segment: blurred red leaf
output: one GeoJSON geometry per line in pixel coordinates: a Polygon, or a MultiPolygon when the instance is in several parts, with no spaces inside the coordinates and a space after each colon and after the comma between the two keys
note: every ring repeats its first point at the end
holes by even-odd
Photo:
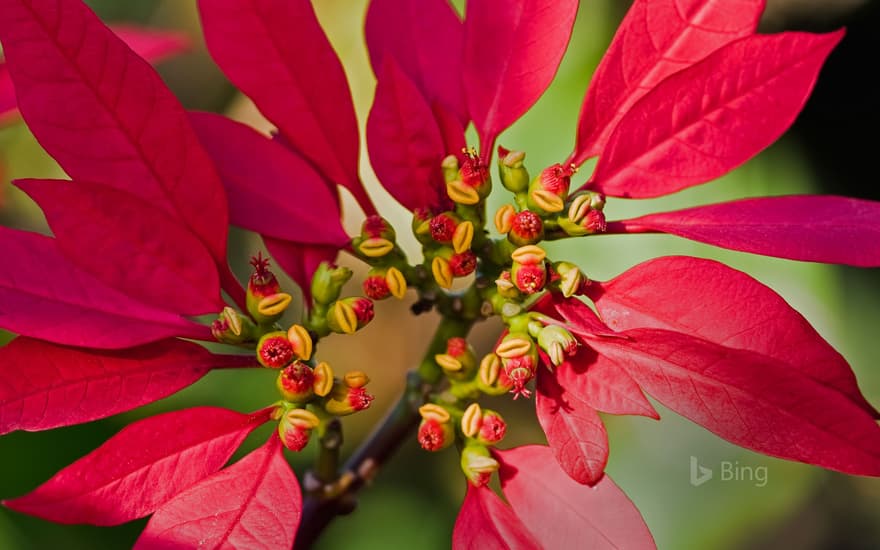
{"type": "Polygon", "coordinates": [[[61,523],[86,523],[98,525],[115,525],[148,515],[181,491],[212,474],[222,467],[248,434],[270,418],[268,410],[248,415],[221,408],[201,407],[157,415],[130,424],[94,451],[60,471],[51,479],[27,495],[3,502],[9,508],[61,523]]]}

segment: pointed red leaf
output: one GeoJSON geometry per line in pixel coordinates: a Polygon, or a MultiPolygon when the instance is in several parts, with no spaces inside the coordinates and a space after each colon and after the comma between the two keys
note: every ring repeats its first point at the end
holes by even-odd
{"type": "Polygon", "coordinates": [[[871,415],[840,393],[769,357],[753,352],[728,348],[693,336],[661,329],[635,329],[624,332],[631,340],[592,338],[588,344],[626,370],[643,389],[668,407],[735,444],[773,456],[817,465],[851,474],[880,476],[880,427],[871,415]]]}
{"type": "Polygon", "coordinates": [[[667,77],[701,60],[719,48],[737,39],[753,34],[759,18],[764,8],[764,0],[636,0],[621,23],[610,45],[592,78],[581,109],[575,150],[568,161],[578,165],[600,152],[622,116],[644,95],[667,77]]]}
{"type": "Polygon", "coordinates": [[[376,212],[358,177],[359,134],[351,95],[342,65],[319,24],[309,0],[199,0],[199,6],[206,43],[212,56],[230,80],[243,92],[251,98],[263,114],[278,127],[281,133],[293,146],[318,167],[330,181],[348,188],[368,215],[376,212]]]}
{"type": "Polygon", "coordinates": [[[311,302],[311,279],[320,262],[334,263],[339,251],[336,247],[297,244],[262,235],[263,240],[266,247],[272,257],[282,269],[286,273],[300,286],[307,303],[311,302]]]}
{"type": "Polygon", "coordinates": [[[577,298],[565,298],[561,296],[550,294],[551,299],[547,300],[542,307],[542,312],[553,317],[561,317],[563,321],[552,321],[562,325],[576,335],[587,336],[598,336],[622,338],[618,333],[604,323],[591,308],[577,298]]]}
{"type": "Polygon", "coordinates": [[[297,480],[283,456],[278,438],[274,436],[268,442],[233,465],[200,482],[161,507],[150,520],[134,548],[140,550],[178,550],[182,548],[238,548],[274,550],[291,548],[302,512],[302,498],[297,480]]]}
{"type": "Polygon", "coordinates": [[[476,487],[468,483],[467,492],[455,524],[452,540],[452,550],[512,550],[537,549],[541,547],[510,507],[506,504],[487,486],[476,487]]]}
{"type": "Polygon", "coordinates": [[[803,316],[786,303],[778,294],[748,275],[715,261],[688,257],[663,257],[640,264],[607,283],[595,283],[587,289],[605,321],[617,330],[627,330],[635,328],[661,328],[693,335],[727,347],[753,351],[777,360],[822,384],[839,392],[872,414],[878,414],[861,394],[854,375],[846,360],[821,337],[803,316]]]}
{"type": "Polygon", "coordinates": [[[190,113],[190,119],[203,145],[214,160],[229,197],[231,223],[250,230],[294,242],[329,245],[339,247],[350,241],[339,220],[340,214],[336,200],[322,176],[318,174],[310,164],[290,149],[245,125],[212,113],[190,113]]]}
{"type": "Polygon", "coordinates": [[[540,97],[552,81],[567,47],[578,6],[578,0],[559,0],[552,2],[536,0],[469,0],[466,7],[464,50],[464,85],[470,114],[478,131],[482,155],[487,159],[491,156],[495,138],[525,113],[540,97]]]}
{"type": "Polygon", "coordinates": [[[554,375],[559,386],[576,399],[597,410],[607,413],[619,415],[639,415],[659,420],[659,415],[644,395],[638,385],[624,370],[589,348],[581,347],[576,354],[554,369],[554,375]]]}
{"type": "Polygon", "coordinates": [[[585,487],[568,478],[554,463],[551,450],[543,446],[531,445],[493,452],[502,464],[499,473],[504,494],[513,509],[545,549],[563,548],[622,549],[638,550],[655,548],[655,544],[648,528],[635,505],[607,475],[592,487],[585,487]]]}
{"type": "Polygon", "coordinates": [[[595,484],[604,474],[609,452],[607,433],[604,425],[596,410],[572,393],[562,388],[553,374],[543,369],[539,371],[536,401],[537,417],[547,437],[548,443],[559,465],[569,477],[581,484],[595,484]]]}
{"type": "Polygon", "coordinates": [[[152,64],[156,64],[168,58],[184,52],[190,48],[189,38],[184,34],[172,31],[140,27],[128,24],[114,24],[109,28],[137,54],[152,64]]]}
{"type": "Polygon", "coordinates": [[[13,83],[6,66],[4,62],[0,59],[0,125],[4,125],[8,122],[12,120],[17,113],[17,105],[14,87],[13,83]]]}
{"type": "Polygon", "coordinates": [[[375,99],[367,123],[367,137],[371,163],[380,181],[393,197],[409,210],[437,206],[446,194],[441,167],[441,162],[448,152],[431,108],[419,90],[390,56],[386,58],[379,73],[375,99]]]}
{"type": "Polygon", "coordinates": [[[9,508],[60,523],[85,523],[99,525],[115,525],[146,516],[195,483],[206,478],[221,468],[249,433],[269,419],[268,410],[248,415],[217,407],[201,407],[157,415],[130,424],[94,451],[60,471],[51,479],[27,495],[3,502],[9,508]]]}
{"type": "Polygon", "coordinates": [[[468,122],[467,109],[461,75],[462,55],[464,32],[462,21],[447,0],[373,0],[369,6],[365,25],[366,39],[374,72],[378,75],[386,55],[392,58],[431,103],[438,102],[453,113],[462,125],[468,122]]]}
{"type": "Polygon", "coordinates": [[[62,344],[98,348],[124,348],[173,336],[178,336],[208,340],[212,339],[208,328],[185,319],[175,314],[141,303],[107,286],[86,272],[74,267],[60,251],[54,239],[37,234],[0,227],[0,258],[15,269],[0,270],[0,326],[16,333],[62,344]]]}
{"type": "Polygon", "coordinates": [[[844,264],[865,267],[880,267],[880,202],[833,196],[806,195],[756,198],[706,205],[677,211],[652,214],[637,218],[609,224],[608,233],[663,232],[729,249],[797,260],[844,264]]]}
{"type": "Polygon", "coordinates": [[[166,340],[135,348],[117,351],[88,350],[61,346],[25,337],[19,337],[0,349],[0,435],[16,430],[36,431],[87,422],[136,408],[172,394],[194,383],[213,368],[252,366],[254,358],[248,355],[214,355],[199,345],[175,339],[166,340]]]}
{"type": "Polygon", "coordinates": [[[0,35],[10,72],[14,81],[22,115],[41,144],[73,179],[105,183],[127,191],[177,217],[203,241],[220,267],[226,268],[227,205],[220,181],[209,158],[189,126],[184,109],[153,68],[120,40],[79,0],[0,0],[0,35]]]}
{"type": "Polygon", "coordinates": [[[824,60],[843,36],[843,31],[828,34],[784,33],[769,36],[755,35],[730,43],[700,62],[669,77],[643,97],[620,121],[602,154],[588,186],[614,196],[644,198],[662,195],[715,179],[743,163],[777,139],[794,120],[810,93],[824,60]]]}
{"type": "Polygon", "coordinates": [[[40,205],[54,234],[59,248],[76,266],[90,273],[108,285],[146,303],[155,304],[160,308],[186,315],[195,315],[219,312],[223,307],[216,265],[201,241],[176,219],[134,195],[103,184],[57,180],[19,180],[14,183],[40,205]]]}

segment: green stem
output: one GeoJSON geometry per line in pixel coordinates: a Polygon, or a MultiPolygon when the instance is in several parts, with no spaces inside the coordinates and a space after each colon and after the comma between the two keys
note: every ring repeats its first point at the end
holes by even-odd
{"type": "Polygon", "coordinates": [[[413,436],[420,420],[418,409],[425,401],[427,395],[433,392],[443,379],[433,358],[436,353],[443,353],[448,338],[467,336],[475,320],[443,317],[419,367],[408,374],[407,388],[375,431],[366,439],[345,464],[341,476],[332,476],[339,485],[325,496],[312,493],[305,495],[301,523],[296,537],[295,550],[309,548],[335,516],[351,512],[354,508],[356,493],[377,474],[381,468],[405,440],[413,436]]]}

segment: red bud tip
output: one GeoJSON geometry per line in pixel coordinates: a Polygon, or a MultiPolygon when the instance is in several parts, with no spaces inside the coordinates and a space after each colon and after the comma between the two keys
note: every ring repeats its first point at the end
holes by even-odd
{"type": "Polygon", "coordinates": [[[450,444],[450,429],[436,419],[426,419],[421,422],[418,432],[418,442],[423,449],[427,451],[434,452],[441,450],[450,444]]]}
{"type": "Polygon", "coordinates": [[[362,234],[368,238],[382,238],[394,241],[394,229],[385,219],[378,215],[371,215],[362,223],[362,234]]]}
{"type": "Polygon", "coordinates": [[[278,382],[278,388],[286,400],[296,402],[301,402],[306,400],[312,396],[315,377],[312,369],[308,366],[300,362],[295,362],[282,370],[279,375],[278,382]]]}
{"type": "Polygon", "coordinates": [[[543,237],[543,223],[540,217],[530,210],[525,210],[515,215],[513,219],[510,232],[508,234],[509,239],[515,244],[521,246],[538,242],[543,237]]]}
{"type": "Polygon", "coordinates": [[[514,283],[519,290],[526,294],[533,294],[542,290],[546,284],[547,278],[546,267],[542,263],[535,265],[520,265],[516,268],[514,283]]]}
{"type": "Polygon", "coordinates": [[[502,440],[506,433],[506,422],[498,415],[490,412],[484,414],[482,420],[479,432],[479,438],[487,443],[492,444],[497,443],[502,440]]]}
{"type": "Polygon", "coordinates": [[[455,277],[464,277],[474,272],[477,266],[477,257],[470,249],[460,254],[454,254],[449,260],[449,265],[455,277]]]}
{"type": "Polygon", "coordinates": [[[458,222],[458,221],[446,213],[442,213],[432,218],[429,224],[431,236],[434,241],[443,244],[448,244],[452,241],[458,222]]]}
{"type": "Polygon", "coordinates": [[[461,356],[467,352],[468,348],[467,342],[464,338],[460,337],[453,337],[448,340],[447,343],[446,353],[451,356],[457,358],[461,356]]]}
{"type": "Polygon", "coordinates": [[[567,194],[570,186],[570,178],[574,172],[571,166],[565,168],[559,164],[555,164],[543,170],[540,176],[540,183],[543,189],[559,196],[563,196],[567,194]]]}
{"type": "Polygon", "coordinates": [[[285,431],[281,437],[283,445],[291,451],[298,452],[302,450],[308,443],[310,438],[311,430],[302,429],[297,427],[285,431]]]}
{"type": "Polygon", "coordinates": [[[294,356],[294,350],[292,345],[284,333],[271,333],[262,337],[258,343],[257,348],[257,356],[260,363],[264,366],[271,368],[281,368],[291,362],[294,356]]]}
{"type": "Polygon", "coordinates": [[[276,294],[280,291],[280,285],[272,272],[269,268],[270,263],[268,258],[263,258],[261,252],[251,258],[249,263],[255,269],[249,280],[248,291],[255,296],[260,298],[276,294]]]}
{"type": "Polygon", "coordinates": [[[365,295],[374,300],[381,300],[386,298],[391,295],[391,291],[384,276],[376,275],[370,275],[363,282],[362,287],[365,295]]]}
{"type": "Polygon", "coordinates": [[[606,228],[607,228],[606,219],[604,212],[600,210],[590,210],[587,214],[582,223],[582,225],[589,233],[600,233],[605,232],[606,228]]]}
{"type": "Polygon", "coordinates": [[[356,314],[359,326],[364,326],[373,320],[375,314],[373,303],[369,298],[360,298],[352,301],[351,305],[356,314]]]}
{"type": "Polygon", "coordinates": [[[510,152],[510,150],[509,150],[504,147],[499,145],[497,148],[498,158],[503,158],[507,156],[510,152]]]}
{"type": "Polygon", "coordinates": [[[350,388],[348,395],[348,401],[354,411],[360,411],[368,408],[374,399],[374,396],[366,392],[365,387],[360,387],[358,388],[350,388]]]}
{"type": "Polygon", "coordinates": [[[484,186],[489,181],[490,175],[487,167],[482,161],[479,155],[474,149],[465,151],[465,159],[460,169],[460,173],[461,181],[466,185],[470,187],[476,188],[484,186]]]}

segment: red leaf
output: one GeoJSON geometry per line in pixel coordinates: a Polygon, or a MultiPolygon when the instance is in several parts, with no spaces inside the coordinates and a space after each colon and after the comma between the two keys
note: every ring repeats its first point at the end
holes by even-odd
{"type": "Polygon", "coordinates": [[[148,515],[182,491],[215,472],[224,465],[248,434],[268,419],[268,410],[248,415],[213,407],[200,407],[158,415],[130,424],[94,451],[60,471],[51,479],[27,495],[3,502],[9,508],[60,523],[86,523],[98,525],[115,525],[148,515]]]}
{"type": "Polygon", "coordinates": [[[133,195],[102,184],[56,180],[17,180],[16,184],[40,205],[54,234],[59,248],[77,266],[87,271],[106,284],[139,300],[176,313],[194,315],[219,312],[223,307],[216,266],[210,254],[199,239],[177,220],[133,195]]]}
{"type": "Polygon", "coordinates": [[[445,196],[445,188],[441,168],[441,162],[448,152],[431,108],[419,90],[405,74],[391,57],[386,57],[379,74],[375,100],[367,122],[367,136],[371,163],[380,181],[398,202],[411,211],[420,208],[437,206],[445,196]]]}
{"type": "Polygon", "coordinates": [[[138,550],[175,550],[198,547],[211,548],[286,549],[292,547],[302,511],[302,498],[297,480],[283,456],[278,438],[274,436],[268,442],[233,465],[202,481],[163,505],[150,520],[134,547],[138,550]]]}
{"type": "Polygon", "coordinates": [[[227,205],[220,181],[210,160],[190,128],[183,108],[152,67],[121,41],[80,0],[0,0],[0,35],[10,72],[14,81],[22,115],[41,144],[73,179],[105,183],[129,192],[177,217],[205,243],[218,265],[226,270],[227,205]]]}
{"type": "Polygon", "coordinates": [[[608,458],[608,441],[606,429],[596,410],[570,392],[562,389],[553,374],[543,369],[539,371],[536,401],[537,415],[557,462],[569,477],[581,484],[594,484],[603,477],[608,458]]]}
{"type": "Polygon", "coordinates": [[[644,395],[636,382],[622,369],[612,362],[588,348],[581,347],[576,355],[555,368],[554,373],[557,382],[566,392],[594,409],[607,413],[619,415],[639,415],[659,420],[659,415],[644,395]]]}
{"type": "Polygon", "coordinates": [[[290,149],[245,125],[212,113],[190,113],[190,120],[208,152],[213,157],[229,197],[231,223],[256,232],[291,241],[340,247],[350,241],[339,220],[340,212],[329,186],[310,164],[290,149]]]}
{"type": "Polygon", "coordinates": [[[181,33],[171,31],[139,27],[126,24],[122,25],[116,24],[111,26],[111,30],[121,39],[136,53],[141,57],[153,64],[159,63],[164,60],[190,49],[190,42],[188,37],[181,33]]]}
{"type": "Polygon", "coordinates": [[[0,126],[4,125],[8,122],[12,120],[17,112],[17,103],[13,83],[6,66],[4,62],[0,59],[0,126]]]}
{"type": "Polygon", "coordinates": [[[871,415],[840,393],[771,358],[754,352],[732,349],[696,337],[661,329],[635,329],[624,332],[631,340],[590,338],[591,346],[629,372],[641,387],[668,407],[733,443],[773,456],[817,465],[851,474],[880,476],[880,428],[871,415]]]}
{"type": "Polygon", "coordinates": [[[145,346],[118,351],[87,350],[65,347],[20,336],[0,349],[0,435],[16,430],[38,431],[96,420],[139,407],[170,395],[194,383],[213,368],[250,366],[254,364],[253,356],[246,355],[214,355],[199,345],[175,339],[166,340],[145,346]]]}
{"type": "Polygon", "coordinates": [[[568,161],[579,165],[602,150],[620,119],[638,100],[667,77],[701,60],[719,48],[737,39],[753,34],[759,18],[764,8],[764,0],[636,0],[621,23],[610,45],[592,78],[581,109],[575,150],[568,161]]]}
{"type": "Polygon", "coordinates": [[[293,146],[318,167],[330,181],[348,188],[368,215],[376,212],[359,179],[358,172],[359,133],[352,100],[343,67],[320,26],[309,0],[199,0],[199,6],[205,38],[209,51],[220,67],[235,85],[251,98],[263,114],[278,127],[281,133],[293,146]]]}
{"type": "Polygon", "coordinates": [[[107,286],[87,273],[74,267],[59,250],[55,240],[41,235],[0,227],[0,258],[15,269],[0,270],[0,326],[16,333],[62,344],[98,348],[124,348],[173,336],[178,336],[208,340],[212,339],[208,328],[192,322],[170,312],[157,309],[137,301],[107,286]]]}
{"type": "Polygon", "coordinates": [[[880,202],[854,199],[845,197],[808,195],[746,199],[648,215],[630,220],[608,224],[608,233],[663,232],[729,249],[797,260],[844,264],[865,267],[880,267],[880,202]]]}
{"type": "Polygon", "coordinates": [[[431,103],[438,102],[453,113],[462,126],[468,122],[467,108],[461,76],[462,54],[464,35],[463,25],[458,15],[447,0],[372,0],[368,9],[365,28],[367,44],[374,73],[379,73],[386,55],[392,58],[431,103]]]}
{"type": "Polygon", "coordinates": [[[767,36],[750,36],[727,45],[700,62],[668,78],[644,96],[620,121],[599,161],[588,186],[613,196],[643,198],[663,195],[717,178],[746,161],[779,137],[793,121],[808,97],[824,60],[843,35],[842,30],[831,34],[784,33],[767,36]]]}
{"type": "Polygon", "coordinates": [[[334,247],[298,244],[285,241],[262,235],[263,241],[272,257],[278,264],[300,287],[307,302],[311,302],[311,281],[315,271],[321,262],[328,262],[333,263],[340,251],[334,247]]]}
{"type": "Polygon", "coordinates": [[[521,519],[487,486],[476,487],[468,483],[467,492],[454,527],[452,543],[453,550],[506,550],[537,549],[541,547],[524,525],[521,519]]]}
{"type": "Polygon", "coordinates": [[[657,328],[686,333],[728,347],[757,352],[795,369],[819,383],[839,392],[871,414],[878,414],[861,394],[854,375],[846,360],[823,339],[803,317],[772,290],[746,274],[715,261],[685,257],[663,257],[640,264],[607,283],[595,283],[587,290],[606,322],[617,330],[640,328],[657,328]]]}
{"type": "Polygon", "coordinates": [[[578,7],[578,0],[559,0],[552,2],[533,0],[469,0],[466,7],[464,51],[464,85],[470,114],[478,131],[482,153],[487,160],[491,155],[495,138],[526,112],[540,97],[553,79],[567,46],[578,7]]]}
{"type": "Polygon", "coordinates": [[[586,487],[573,481],[557,468],[551,457],[551,450],[545,446],[530,445],[503,451],[495,450],[495,455],[501,463],[499,473],[504,494],[511,506],[544,548],[639,549],[656,548],[647,526],[633,503],[607,475],[592,487],[586,487]]]}

